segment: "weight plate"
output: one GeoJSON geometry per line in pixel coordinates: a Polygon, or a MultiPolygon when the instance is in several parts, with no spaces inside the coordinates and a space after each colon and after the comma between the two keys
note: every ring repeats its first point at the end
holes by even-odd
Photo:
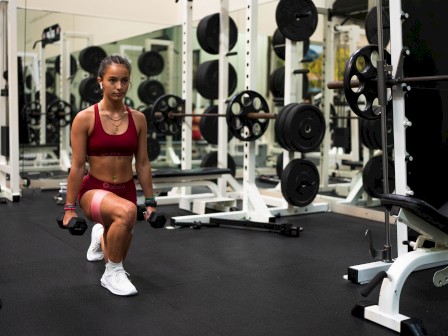
{"type": "Polygon", "coordinates": [[[141,54],[138,59],[138,66],[140,71],[147,76],[154,76],[159,75],[163,71],[164,67],[164,60],[162,56],[158,52],[152,51],[148,51],[141,54]]]}
{"type": "MultiPolygon", "coordinates": [[[[383,162],[382,155],[377,155],[372,157],[366,164],[363,169],[362,176],[363,183],[363,187],[365,192],[372,197],[380,198],[384,191],[383,180],[384,182],[383,171],[384,173],[382,161],[383,162]]],[[[395,191],[395,176],[394,163],[392,159],[388,159],[388,184],[389,192],[395,191]]]]}
{"type": "MultiPolygon", "coordinates": [[[[211,100],[218,99],[219,93],[218,91],[219,87],[219,60],[211,60],[200,64],[197,69],[194,80],[196,89],[199,94],[203,97],[211,100]]],[[[228,65],[229,69],[228,78],[228,93],[229,97],[235,90],[237,85],[237,74],[233,66],[230,62],[228,65]]]]}
{"type": "Polygon", "coordinates": [[[83,101],[90,103],[88,104],[93,104],[101,100],[103,94],[101,89],[100,88],[98,83],[97,78],[92,75],[90,76],[85,78],[80,82],[79,89],[79,93],[83,101]]]}
{"type": "MultiPolygon", "coordinates": [[[[70,76],[72,76],[76,74],[78,67],[76,59],[73,55],[70,55],[70,76]]],[[[60,66],[61,61],[60,59],[60,55],[57,55],[55,61],[55,69],[56,73],[60,74],[61,69],[60,66]]]]}
{"type": "MultiPolygon", "coordinates": [[[[280,59],[285,60],[285,48],[286,40],[285,36],[281,33],[279,29],[277,28],[274,32],[272,40],[272,46],[275,53],[280,59]]],[[[305,43],[303,45],[303,57],[305,57],[309,49],[310,45],[310,40],[309,38],[301,42],[305,43]]]]}
{"type": "Polygon", "coordinates": [[[138,96],[141,101],[148,105],[154,103],[155,100],[165,94],[165,90],[163,84],[157,80],[147,79],[139,84],[138,91],[138,96]]]}
{"type": "Polygon", "coordinates": [[[154,121],[154,125],[157,132],[167,135],[176,135],[180,132],[182,123],[182,117],[170,117],[169,114],[170,112],[177,113],[183,113],[183,101],[180,97],[173,95],[168,94],[160,97],[155,101],[153,107],[151,111],[151,115],[150,119],[154,121]]]}
{"type": "Polygon", "coordinates": [[[325,134],[325,121],[322,112],[314,105],[302,103],[300,104],[296,104],[290,111],[288,116],[285,120],[284,136],[287,144],[297,151],[304,153],[312,152],[318,148],[322,142],[325,134]]]}
{"type": "MultiPolygon", "coordinates": [[[[377,6],[373,6],[368,12],[366,16],[365,23],[365,30],[367,39],[370,44],[374,44],[378,45],[378,32],[377,28],[378,24],[377,6]]],[[[383,47],[385,47],[389,44],[390,40],[390,28],[389,9],[385,7],[382,8],[383,36],[383,47]]]]}
{"type": "Polygon", "coordinates": [[[288,151],[294,151],[294,148],[289,147],[289,145],[286,140],[285,137],[285,129],[286,125],[285,121],[286,119],[289,115],[291,110],[295,107],[296,103],[291,103],[282,108],[277,116],[274,126],[274,128],[276,139],[279,145],[283,148],[288,151]]]}
{"type": "MultiPolygon", "coordinates": [[[[218,123],[219,117],[201,116],[199,123],[199,128],[202,136],[208,143],[216,145],[218,144],[218,123]]],[[[203,114],[218,114],[218,105],[210,105],[204,110],[203,114]]],[[[228,142],[233,138],[233,135],[229,128],[227,128],[228,132],[228,142]]]]}
{"type": "Polygon", "coordinates": [[[281,187],[282,195],[289,204],[302,207],[309,205],[315,198],[318,192],[320,183],[320,177],[316,166],[310,161],[303,159],[292,159],[284,169],[281,175],[281,187]]]}
{"type": "MultiPolygon", "coordinates": [[[[219,54],[220,22],[220,13],[216,13],[207,16],[200,20],[196,32],[198,42],[202,49],[208,53],[216,55],[219,54]]],[[[236,25],[233,19],[229,15],[229,38],[228,45],[229,51],[233,49],[237,42],[238,36],[238,30],[236,25]]]]}
{"type": "MultiPolygon", "coordinates": [[[[346,100],[353,112],[361,118],[372,120],[380,117],[380,110],[378,107],[377,66],[378,52],[378,46],[374,45],[368,45],[354,52],[347,63],[344,74],[343,84],[346,100]],[[351,80],[359,80],[359,87],[351,87],[351,80]]],[[[392,98],[390,89],[387,89],[388,100],[386,110],[388,112],[392,110],[392,98]]],[[[384,49],[384,56],[387,64],[391,63],[391,55],[384,49]]]]}
{"type": "Polygon", "coordinates": [[[317,28],[318,18],[317,9],[312,0],[280,0],[276,9],[276,20],[277,26],[281,33],[287,38],[293,41],[304,41],[311,37],[317,28]]]}
{"type": "Polygon", "coordinates": [[[153,138],[149,136],[147,139],[147,149],[149,160],[152,161],[156,160],[160,154],[161,150],[161,147],[159,141],[155,138],[153,138]]]}
{"type": "Polygon", "coordinates": [[[82,69],[96,76],[101,62],[107,55],[103,48],[96,46],[90,46],[81,50],[79,54],[79,62],[82,69]]]}
{"type": "Polygon", "coordinates": [[[269,124],[269,119],[265,118],[249,118],[248,114],[252,112],[259,113],[269,113],[269,107],[265,99],[258,92],[247,90],[234,95],[227,106],[226,113],[226,118],[228,127],[234,136],[240,140],[245,141],[253,141],[260,138],[265,132],[269,124]]]}

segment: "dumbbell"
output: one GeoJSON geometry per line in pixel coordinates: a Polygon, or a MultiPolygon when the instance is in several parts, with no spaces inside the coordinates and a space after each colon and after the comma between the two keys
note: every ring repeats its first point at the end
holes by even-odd
{"type": "Polygon", "coordinates": [[[83,235],[85,231],[86,231],[88,227],[85,220],[83,218],[79,217],[72,217],[69,221],[67,226],[63,225],[64,212],[62,212],[57,218],[57,222],[60,228],[63,229],[68,229],[69,233],[73,235],[83,235]]]}
{"type": "MultiPolygon", "coordinates": [[[[152,212],[147,220],[152,227],[155,228],[163,228],[167,220],[163,212],[153,211],[155,212],[152,212]]],[[[146,211],[146,206],[144,205],[138,205],[137,216],[137,220],[140,221],[144,220],[145,215],[146,211]]]]}

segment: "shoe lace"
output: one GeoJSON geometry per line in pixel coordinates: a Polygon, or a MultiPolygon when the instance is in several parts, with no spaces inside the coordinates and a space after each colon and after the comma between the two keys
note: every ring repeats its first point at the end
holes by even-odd
{"type": "Polygon", "coordinates": [[[130,274],[123,269],[119,269],[115,270],[114,275],[117,283],[118,282],[129,281],[128,276],[130,276],[130,274]]]}

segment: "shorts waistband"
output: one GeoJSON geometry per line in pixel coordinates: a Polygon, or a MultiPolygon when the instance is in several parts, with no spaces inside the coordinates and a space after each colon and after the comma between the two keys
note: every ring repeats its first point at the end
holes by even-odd
{"type": "Polygon", "coordinates": [[[115,190],[119,190],[128,188],[130,186],[134,186],[134,182],[133,179],[123,183],[115,183],[105,182],[98,179],[89,173],[88,172],[87,177],[87,178],[92,185],[99,189],[110,190],[110,191],[115,190]]]}

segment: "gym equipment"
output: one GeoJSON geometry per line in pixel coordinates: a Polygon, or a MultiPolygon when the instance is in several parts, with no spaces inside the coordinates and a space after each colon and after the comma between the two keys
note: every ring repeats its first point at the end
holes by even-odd
{"type": "MultiPolygon", "coordinates": [[[[275,53],[280,59],[285,60],[285,45],[286,41],[285,37],[278,28],[274,31],[274,33],[272,39],[272,46],[275,53]]],[[[309,49],[310,45],[310,40],[309,38],[303,41],[304,44],[303,49],[303,56],[304,58],[309,49]]]]}
{"type": "MultiPolygon", "coordinates": [[[[327,84],[328,89],[344,89],[346,100],[353,112],[362,118],[370,120],[380,118],[381,112],[378,106],[374,105],[378,98],[378,73],[376,61],[378,56],[378,45],[368,45],[354,52],[347,63],[343,81],[334,81],[327,84]]],[[[403,91],[408,91],[412,88],[407,84],[412,83],[439,81],[448,81],[448,75],[425,76],[411,77],[402,77],[392,78],[389,74],[385,79],[385,84],[387,88],[397,85],[402,85],[403,91]]],[[[387,98],[386,113],[392,111],[392,103],[391,94],[387,98]]],[[[384,58],[389,65],[391,61],[391,55],[384,49],[384,58]]],[[[406,47],[402,53],[403,58],[409,51],[406,47]]]]}
{"type": "Polygon", "coordinates": [[[287,165],[281,173],[281,191],[283,196],[290,204],[302,207],[304,207],[312,203],[318,193],[320,182],[320,177],[316,166],[310,161],[303,159],[292,159],[287,165]]]}
{"type": "Polygon", "coordinates": [[[151,137],[151,134],[148,134],[147,143],[147,149],[149,160],[152,161],[156,160],[160,154],[161,150],[161,147],[159,141],[155,138],[151,137]]]}
{"type": "MultiPolygon", "coordinates": [[[[216,145],[218,144],[218,118],[200,118],[199,127],[202,136],[208,143],[216,145]]],[[[210,105],[204,110],[203,114],[207,115],[208,114],[218,114],[218,105],[210,105]]],[[[233,137],[232,131],[228,130],[228,141],[230,141],[233,137]]]]}
{"type": "Polygon", "coordinates": [[[102,92],[98,84],[97,77],[93,74],[81,80],[78,90],[82,100],[90,104],[92,104],[96,103],[101,100],[102,96],[102,92]]]}
{"type": "MultiPolygon", "coordinates": [[[[274,70],[269,77],[269,89],[272,94],[275,98],[284,98],[285,71],[285,67],[283,66],[274,70]]],[[[308,94],[309,88],[309,79],[307,73],[304,71],[298,73],[303,75],[302,80],[302,96],[304,97],[308,94]]]]}
{"type": "Polygon", "coordinates": [[[140,71],[147,76],[154,76],[159,75],[163,71],[164,67],[164,60],[162,56],[158,52],[154,51],[148,51],[141,54],[138,59],[138,66],[140,71]]]}
{"type": "Polygon", "coordinates": [[[90,46],[81,50],[79,54],[79,62],[82,69],[96,77],[97,75],[98,69],[101,62],[107,55],[104,49],[98,46],[90,46]]]}
{"type": "Polygon", "coordinates": [[[251,221],[232,220],[228,219],[216,218],[210,218],[210,223],[203,223],[199,222],[195,223],[191,223],[175,222],[175,226],[192,228],[196,230],[206,227],[210,228],[213,227],[231,227],[252,229],[270,232],[278,233],[283,236],[290,237],[299,237],[302,230],[303,232],[303,228],[290,223],[267,223],[251,221]]]}
{"type": "MultiPolygon", "coordinates": [[[[377,15],[377,6],[373,6],[368,12],[365,19],[365,27],[366,35],[367,39],[370,44],[378,44],[377,15]]],[[[383,7],[382,10],[383,34],[383,45],[384,47],[388,45],[390,41],[390,29],[389,10],[387,7],[383,7]]]]}
{"type": "Polygon", "coordinates": [[[154,104],[151,114],[156,128],[159,132],[167,134],[177,134],[180,130],[182,123],[182,118],[188,116],[206,118],[226,117],[227,124],[230,131],[234,136],[243,141],[252,141],[261,137],[267,129],[269,120],[277,118],[276,129],[276,135],[279,140],[279,144],[287,150],[297,150],[303,152],[309,152],[315,150],[321,143],[325,134],[325,123],[322,113],[316,106],[309,104],[300,104],[292,103],[282,109],[278,115],[269,113],[269,107],[265,99],[255,91],[247,90],[239,93],[232,97],[228,104],[225,114],[212,113],[206,114],[184,114],[183,100],[179,97],[172,95],[166,95],[159,98],[154,104]]]}
{"type": "MultiPolygon", "coordinates": [[[[219,54],[219,46],[220,24],[220,13],[216,13],[207,16],[200,20],[196,30],[197,40],[202,49],[208,53],[215,55],[219,54]]],[[[229,16],[229,50],[233,49],[237,42],[238,36],[238,30],[236,25],[233,19],[229,16]]]]}
{"type": "Polygon", "coordinates": [[[292,41],[304,41],[311,37],[317,27],[318,17],[317,9],[312,0],[280,0],[276,9],[275,17],[278,29],[284,36],[292,41]]]}
{"type": "MultiPolygon", "coordinates": [[[[198,93],[203,97],[211,100],[218,99],[219,77],[219,60],[212,60],[201,63],[198,67],[195,74],[194,80],[194,84],[198,93]]],[[[236,71],[234,67],[231,63],[228,63],[229,72],[228,75],[228,95],[231,95],[235,90],[237,86],[237,75],[236,71]]]]}
{"type": "Polygon", "coordinates": [[[163,84],[159,81],[151,79],[147,79],[140,83],[138,87],[138,96],[140,100],[146,104],[150,105],[154,103],[156,99],[165,94],[165,90],[163,84]]]}
{"type": "MultiPolygon", "coordinates": [[[[402,289],[411,272],[430,266],[446,265],[448,258],[448,251],[446,247],[448,243],[448,218],[442,209],[438,210],[423,200],[414,197],[395,194],[384,194],[381,198],[381,204],[390,212],[395,214],[399,208],[397,220],[421,234],[412,245],[414,250],[396,258],[387,271],[379,272],[363,290],[361,294],[366,297],[382,282],[378,304],[368,301],[360,301],[352,308],[352,315],[361,318],[369,320],[391,329],[403,335],[427,335],[421,321],[416,318],[410,318],[399,313],[400,306],[399,302],[402,289]],[[427,248],[423,245],[425,241],[435,242],[436,247],[427,248]]],[[[433,282],[434,286],[439,287],[448,284],[448,276],[447,267],[434,273],[433,282]]]]}
{"type": "MultiPolygon", "coordinates": [[[[376,155],[369,159],[369,160],[365,165],[363,169],[362,175],[363,185],[364,191],[369,195],[373,197],[380,198],[384,193],[383,178],[384,174],[383,169],[383,155],[376,155]]],[[[388,159],[388,163],[387,167],[388,173],[388,183],[390,190],[395,190],[395,168],[393,160],[388,159]]]]}
{"type": "MultiPolygon", "coordinates": [[[[164,227],[167,220],[163,212],[155,211],[153,212],[152,212],[147,220],[152,227],[155,228],[162,228],[164,227]]],[[[141,204],[140,204],[136,207],[138,207],[137,214],[137,220],[139,221],[143,221],[146,211],[146,206],[141,204]]]]}
{"type": "Polygon", "coordinates": [[[85,231],[86,231],[88,227],[85,220],[81,217],[75,217],[71,218],[66,227],[63,224],[63,219],[65,212],[62,212],[56,219],[58,224],[61,229],[66,229],[73,235],[83,235],[85,231]]]}
{"type": "MultiPolygon", "coordinates": [[[[212,151],[204,156],[201,161],[200,166],[201,167],[217,167],[218,161],[218,152],[216,151],[212,151]]],[[[231,171],[231,175],[235,177],[236,173],[236,166],[235,162],[233,158],[230,154],[227,154],[227,165],[228,167],[231,171]]]]}

